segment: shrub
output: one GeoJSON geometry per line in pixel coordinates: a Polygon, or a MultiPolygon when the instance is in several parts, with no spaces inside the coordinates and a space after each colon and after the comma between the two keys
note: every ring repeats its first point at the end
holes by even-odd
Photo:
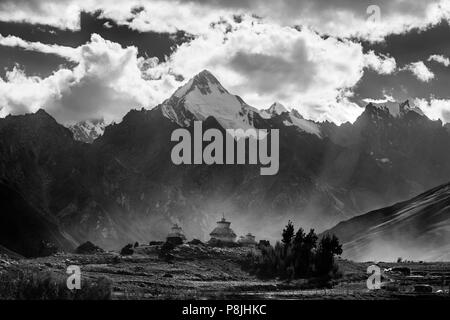
{"type": "Polygon", "coordinates": [[[44,272],[36,270],[23,270],[17,269],[0,273],[0,299],[25,300],[108,300],[112,298],[112,281],[104,276],[97,279],[82,279],[80,290],[68,290],[66,282],[68,276],[48,271],[44,272]]]}
{"type": "Polygon", "coordinates": [[[337,237],[333,235],[326,235],[321,238],[318,244],[318,237],[313,229],[306,235],[301,227],[294,236],[293,225],[290,221],[282,233],[282,242],[276,242],[275,247],[269,246],[259,246],[260,251],[253,251],[249,253],[243,263],[243,268],[253,273],[262,278],[272,278],[277,277],[288,280],[292,279],[316,277],[322,279],[316,283],[326,282],[340,274],[334,260],[334,256],[342,254],[342,248],[337,237]]]}

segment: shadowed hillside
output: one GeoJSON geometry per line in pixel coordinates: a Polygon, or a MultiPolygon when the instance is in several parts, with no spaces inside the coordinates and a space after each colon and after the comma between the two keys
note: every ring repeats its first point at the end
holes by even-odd
{"type": "Polygon", "coordinates": [[[445,184],[422,194],[410,200],[399,203],[387,208],[379,209],[341,223],[326,232],[335,233],[343,243],[345,257],[359,261],[377,260],[386,261],[393,261],[400,257],[407,259],[437,261],[450,261],[450,184],[445,184]]]}

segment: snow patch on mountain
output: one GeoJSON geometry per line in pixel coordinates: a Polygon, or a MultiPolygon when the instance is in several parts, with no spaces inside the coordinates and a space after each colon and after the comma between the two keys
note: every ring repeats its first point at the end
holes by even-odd
{"type": "Polygon", "coordinates": [[[74,136],[74,139],[80,141],[87,143],[91,143],[99,137],[102,136],[107,125],[103,119],[96,120],[89,120],[80,122],[73,125],[68,126],[69,130],[71,130],[74,136]]]}
{"type": "Polygon", "coordinates": [[[287,126],[295,126],[299,128],[299,129],[303,131],[317,136],[320,138],[322,137],[320,128],[318,124],[312,121],[307,120],[302,117],[296,110],[292,110],[289,114],[289,115],[288,119],[283,121],[283,124],[287,126]]]}
{"type": "Polygon", "coordinates": [[[364,99],[365,102],[369,102],[369,105],[382,110],[386,110],[387,109],[390,114],[395,117],[400,117],[406,114],[411,111],[416,113],[422,116],[424,116],[423,112],[420,108],[415,105],[411,106],[409,100],[402,102],[401,103],[395,100],[388,100],[386,101],[382,100],[378,101],[370,99],[364,99]]]}
{"type": "Polygon", "coordinates": [[[276,102],[270,108],[261,111],[248,105],[238,96],[229,93],[209,71],[205,70],[200,73],[190,80],[183,86],[176,90],[174,94],[160,106],[163,115],[182,126],[191,126],[193,121],[203,121],[210,117],[214,117],[221,125],[224,129],[241,129],[245,130],[254,128],[254,121],[255,115],[259,115],[263,119],[269,120],[276,116],[288,117],[282,123],[287,126],[295,126],[305,132],[321,137],[321,132],[318,124],[312,121],[306,120],[295,110],[289,111],[280,103],[276,102]]]}
{"type": "Polygon", "coordinates": [[[275,102],[272,106],[265,110],[261,110],[259,113],[261,117],[265,119],[269,119],[273,117],[273,116],[280,115],[288,111],[281,103],[275,102]]]}
{"type": "Polygon", "coordinates": [[[164,115],[182,126],[188,126],[192,124],[192,121],[198,120],[203,121],[210,116],[215,118],[225,129],[245,129],[253,128],[253,114],[256,110],[248,105],[239,97],[229,93],[210,72],[205,70],[203,71],[177,90],[172,97],[164,102],[161,107],[164,115]]]}

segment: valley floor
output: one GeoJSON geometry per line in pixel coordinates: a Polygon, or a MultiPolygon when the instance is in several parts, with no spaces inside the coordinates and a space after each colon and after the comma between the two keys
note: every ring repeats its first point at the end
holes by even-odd
{"type": "Polygon", "coordinates": [[[159,246],[140,246],[132,256],[122,256],[113,252],[86,255],[72,254],[60,254],[43,258],[14,260],[0,255],[0,291],[0,299],[10,299],[5,288],[9,286],[7,274],[22,272],[34,274],[53,273],[62,279],[67,279],[66,271],[68,266],[75,265],[81,268],[82,285],[105,277],[111,281],[111,299],[417,299],[450,299],[449,289],[450,281],[450,263],[379,263],[380,268],[389,268],[397,266],[406,267],[411,270],[411,275],[387,274],[382,281],[388,283],[383,289],[372,291],[367,289],[366,283],[368,276],[365,271],[371,263],[357,263],[346,260],[338,261],[343,276],[334,282],[333,289],[308,289],[307,281],[301,280],[289,282],[274,280],[260,280],[241,269],[241,262],[251,248],[214,248],[201,245],[183,245],[172,251],[173,259],[169,261],[159,258],[159,246]],[[413,286],[418,284],[432,285],[433,293],[416,293],[413,286]]]}

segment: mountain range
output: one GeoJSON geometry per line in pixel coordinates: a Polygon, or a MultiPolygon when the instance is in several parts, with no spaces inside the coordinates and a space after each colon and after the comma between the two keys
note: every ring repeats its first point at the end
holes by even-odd
{"type": "MultiPolygon", "coordinates": [[[[67,250],[88,240],[109,250],[133,241],[147,242],[165,237],[171,224],[177,222],[182,226],[188,238],[206,239],[223,211],[237,234],[254,233],[258,238],[277,239],[282,226],[290,219],[306,228],[312,227],[322,231],[359,214],[392,204],[402,199],[406,199],[450,180],[450,147],[450,133],[441,121],[430,120],[406,102],[401,105],[397,115],[385,107],[369,104],[355,122],[338,126],[331,122],[318,123],[304,118],[295,110],[290,111],[277,102],[265,110],[259,110],[249,105],[241,98],[228,92],[210,72],[203,71],[189,81],[164,102],[150,110],[130,110],[120,122],[103,127],[86,123],[66,128],[44,111],[0,119],[0,181],[5,188],[1,193],[11,192],[26,205],[28,214],[36,219],[36,226],[23,226],[20,232],[0,239],[0,244],[23,255],[38,255],[37,249],[11,245],[18,236],[26,243],[32,243],[37,238],[52,242],[67,250]],[[203,121],[203,129],[259,128],[280,130],[280,168],[277,176],[261,176],[257,165],[186,165],[176,166],[171,162],[170,153],[174,144],[169,137],[175,129],[182,127],[192,130],[192,123],[197,120],[203,121]]],[[[10,219],[18,204],[3,195],[1,234],[9,228],[19,228],[22,219],[10,219]]]]}

